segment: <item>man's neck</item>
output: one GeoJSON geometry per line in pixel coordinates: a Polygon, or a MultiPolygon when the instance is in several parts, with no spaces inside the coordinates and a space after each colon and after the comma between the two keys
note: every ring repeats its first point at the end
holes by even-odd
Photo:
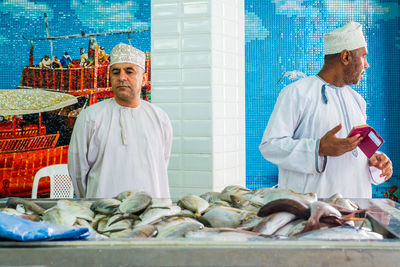
{"type": "Polygon", "coordinates": [[[139,107],[140,103],[140,98],[134,101],[130,102],[124,101],[120,99],[118,99],[114,97],[115,100],[118,105],[119,103],[119,105],[124,107],[135,108],[139,107]]]}
{"type": "Polygon", "coordinates": [[[342,87],[346,85],[341,75],[333,68],[329,68],[329,69],[324,66],[318,74],[319,77],[329,84],[339,87],[342,87]]]}

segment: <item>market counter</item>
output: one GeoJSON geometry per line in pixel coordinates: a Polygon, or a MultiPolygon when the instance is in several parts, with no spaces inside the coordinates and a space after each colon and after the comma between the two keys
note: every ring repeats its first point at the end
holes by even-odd
{"type": "Polygon", "coordinates": [[[153,238],[149,239],[110,239],[102,241],[61,241],[39,242],[18,242],[4,241],[0,242],[0,251],[1,255],[0,266],[398,266],[400,259],[400,215],[399,204],[387,199],[355,200],[363,208],[370,208],[374,211],[368,214],[374,220],[374,229],[389,238],[379,241],[306,241],[293,239],[275,240],[271,239],[231,240],[194,240],[182,239],[170,240],[153,238]]]}

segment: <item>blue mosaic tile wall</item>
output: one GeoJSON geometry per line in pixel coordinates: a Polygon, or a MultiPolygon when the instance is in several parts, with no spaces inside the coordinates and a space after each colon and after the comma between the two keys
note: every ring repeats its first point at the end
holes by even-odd
{"type": "Polygon", "coordinates": [[[322,35],[351,21],[356,21],[362,24],[368,44],[369,55],[368,60],[370,67],[359,84],[353,88],[361,94],[367,102],[368,123],[375,128],[386,141],[380,150],[390,156],[394,166],[394,177],[380,186],[373,186],[373,197],[383,197],[383,192],[393,185],[400,186],[400,177],[396,170],[400,163],[400,136],[398,132],[400,128],[400,111],[399,107],[400,99],[400,18],[400,6],[398,0],[352,0],[293,1],[285,0],[245,0],[246,67],[246,184],[248,188],[270,187],[277,184],[278,168],[263,158],[258,149],[264,131],[278,95],[281,89],[293,81],[286,77],[280,79],[285,72],[297,70],[311,76],[316,74],[323,65],[323,44],[322,35]]]}
{"type": "MultiPolygon", "coordinates": [[[[150,0],[66,0],[42,0],[38,1],[28,0],[2,0],[0,6],[0,89],[15,89],[21,81],[22,68],[29,64],[30,43],[22,37],[39,38],[46,37],[46,29],[44,16],[47,12],[50,36],[60,36],[84,33],[99,33],[132,30],[150,30],[150,0]]],[[[79,48],[84,47],[87,53],[89,38],[81,38],[53,41],[54,51],[53,55],[61,58],[67,50],[74,60],[79,58],[79,48]]],[[[104,46],[108,55],[112,48],[120,42],[129,43],[127,35],[114,35],[112,36],[100,36],[96,38],[100,46],[104,46]]],[[[150,31],[140,33],[135,33],[130,36],[132,45],[144,51],[150,51],[150,31]]],[[[36,41],[34,45],[34,64],[37,65],[45,54],[50,55],[50,45],[48,41],[36,41]]]]}

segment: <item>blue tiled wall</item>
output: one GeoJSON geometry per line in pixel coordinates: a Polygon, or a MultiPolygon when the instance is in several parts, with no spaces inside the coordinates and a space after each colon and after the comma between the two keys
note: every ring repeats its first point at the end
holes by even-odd
{"type": "Polygon", "coordinates": [[[399,141],[400,117],[400,61],[399,57],[400,51],[399,2],[395,0],[388,1],[366,0],[287,1],[283,0],[245,0],[246,32],[246,163],[246,182],[248,188],[270,187],[277,183],[278,170],[276,166],[268,162],[263,158],[258,149],[264,131],[278,95],[281,89],[293,81],[286,77],[279,81],[284,72],[296,70],[309,75],[317,74],[323,63],[323,33],[329,32],[353,20],[363,24],[369,51],[368,59],[370,66],[363,80],[353,88],[361,94],[367,102],[368,123],[375,128],[386,141],[380,149],[391,158],[395,169],[394,177],[382,185],[373,187],[373,197],[383,197],[383,192],[393,185],[400,186],[399,176],[396,172],[396,167],[400,165],[399,141]]]}
{"type": "MultiPolygon", "coordinates": [[[[400,40],[399,3],[395,0],[380,1],[374,0],[329,0],[325,1],[245,0],[246,22],[246,145],[247,187],[254,188],[274,186],[277,182],[277,167],[263,159],[258,149],[264,130],[280,90],[292,81],[286,77],[277,83],[285,72],[295,70],[311,75],[319,71],[322,64],[323,53],[322,34],[330,31],[352,20],[362,23],[369,47],[369,58],[370,68],[362,81],[354,88],[366,99],[368,107],[368,121],[381,135],[386,140],[381,150],[390,156],[393,162],[395,173],[393,178],[384,184],[374,188],[374,197],[382,197],[383,191],[393,185],[400,185],[396,167],[400,166],[399,137],[399,117],[400,73],[399,61],[400,40]]],[[[130,1],[97,0],[91,1],[76,1],[46,0],[40,1],[18,0],[0,1],[0,89],[15,89],[20,83],[22,68],[27,65],[30,45],[23,37],[33,38],[46,37],[46,30],[43,14],[48,13],[50,35],[56,36],[76,34],[82,31],[88,33],[116,31],[130,29],[139,30],[150,29],[150,0],[130,1]]],[[[53,42],[55,56],[61,57],[66,50],[74,58],[79,58],[79,47],[88,47],[88,38],[79,38],[53,42]]],[[[132,34],[131,39],[133,45],[144,51],[150,51],[150,32],[132,34]]],[[[108,54],[113,46],[120,42],[129,42],[126,35],[96,38],[100,45],[105,47],[108,54]]],[[[38,64],[42,56],[50,53],[49,41],[37,41],[35,45],[34,56],[34,64],[38,64]]]]}
{"type": "MultiPolygon", "coordinates": [[[[46,37],[46,28],[44,18],[44,12],[48,17],[50,36],[59,36],[84,33],[99,33],[132,30],[150,30],[150,0],[119,1],[109,0],[78,1],[74,0],[42,0],[38,1],[28,0],[9,0],[0,2],[0,89],[14,89],[20,84],[22,68],[28,66],[30,43],[22,37],[37,38],[46,37]]],[[[67,50],[73,59],[79,58],[79,48],[84,47],[87,52],[89,38],[70,39],[53,41],[54,55],[60,59],[67,50]]],[[[111,49],[120,42],[128,43],[128,35],[116,35],[104,37],[97,37],[98,44],[105,47],[106,52],[110,53],[111,49]]],[[[135,33],[130,36],[132,45],[144,51],[150,51],[150,31],[140,33],[135,33]]],[[[34,45],[34,64],[38,64],[45,54],[50,55],[50,45],[48,41],[36,41],[34,45]]]]}

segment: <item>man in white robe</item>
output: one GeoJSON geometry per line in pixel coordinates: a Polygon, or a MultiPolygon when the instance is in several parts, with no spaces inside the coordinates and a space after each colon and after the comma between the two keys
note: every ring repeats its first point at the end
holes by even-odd
{"type": "Polygon", "coordinates": [[[143,191],[148,193],[154,198],[170,198],[167,172],[172,142],[172,126],[166,113],[154,105],[140,99],[141,87],[148,81],[145,71],[145,54],[129,45],[120,43],[111,52],[110,75],[114,98],[105,100],[89,107],[82,111],[76,121],[70,143],[68,155],[68,169],[73,182],[76,195],[82,198],[111,198],[126,190],[143,191]]]}
{"type": "Polygon", "coordinates": [[[355,22],[350,22],[344,26],[324,36],[324,44],[325,52],[324,65],[318,75],[307,77],[290,84],[281,91],[265,131],[259,148],[264,158],[279,166],[278,188],[290,189],[302,193],[315,192],[319,198],[326,198],[338,192],[348,198],[372,198],[372,192],[371,183],[377,184],[385,181],[392,176],[392,163],[385,154],[377,152],[369,160],[357,146],[363,138],[358,134],[352,137],[347,137],[352,127],[366,124],[366,102],[360,95],[348,86],[358,83],[369,66],[366,59],[367,53],[366,43],[362,31],[362,26],[355,22]]]}

